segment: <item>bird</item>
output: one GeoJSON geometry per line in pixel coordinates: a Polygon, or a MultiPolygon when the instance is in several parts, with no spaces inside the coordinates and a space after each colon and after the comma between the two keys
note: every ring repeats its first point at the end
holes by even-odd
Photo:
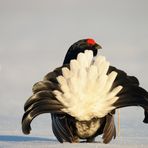
{"type": "Polygon", "coordinates": [[[88,142],[95,142],[95,138],[100,135],[102,135],[102,143],[108,144],[111,140],[116,138],[116,130],[114,118],[117,109],[125,107],[134,106],[141,106],[144,110],[144,118],[143,122],[148,124],[148,93],[145,89],[140,86],[139,81],[135,76],[130,76],[125,72],[115,67],[110,65],[109,61],[104,56],[98,55],[98,51],[102,48],[95,40],[91,38],[83,39],[78,41],[71,45],[66,54],[62,65],[56,68],[44,76],[43,80],[38,82],[33,85],[32,90],[33,94],[26,102],[24,106],[24,113],[22,119],[22,132],[25,134],[30,134],[31,128],[31,123],[34,118],[39,115],[45,113],[51,113],[52,129],[55,136],[60,143],[67,142],[71,143],[88,142]]]}

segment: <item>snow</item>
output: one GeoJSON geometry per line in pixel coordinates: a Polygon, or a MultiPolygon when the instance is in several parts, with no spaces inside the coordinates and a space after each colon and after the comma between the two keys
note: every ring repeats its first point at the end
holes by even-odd
{"type": "Polygon", "coordinates": [[[93,148],[109,148],[107,147],[116,148],[130,148],[132,147],[137,148],[141,147],[142,148],[146,148],[148,146],[148,142],[147,143],[145,142],[143,141],[148,141],[148,139],[148,138],[129,138],[128,137],[124,138],[122,137],[118,138],[116,142],[109,144],[104,144],[97,142],[99,143],[82,143],[74,144],[66,143],[62,144],[58,143],[53,139],[46,140],[48,139],[44,138],[40,138],[30,137],[31,138],[19,137],[19,138],[16,136],[12,137],[8,136],[4,136],[2,142],[0,142],[0,147],[9,147],[13,148],[19,147],[17,148],[32,147],[39,148],[43,147],[54,148],[62,147],[60,148],[66,148],[70,147],[71,148],[75,147],[80,148],[88,148],[86,147],[93,148]],[[144,143],[141,144],[141,142],[144,142],[144,143]],[[7,139],[5,142],[5,138],[7,139]],[[8,139],[11,138],[11,140],[8,139]]]}
{"type": "MultiPolygon", "coordinates": [[[[40,147],[56,148],[60,147],[67,148],[71,148],[75,147],[80,148],[86,147],[93,148],[109,148],[107,147],[116,148],[128,148],[135,147],[147,148],[148,146],[148,125],[143,123],[142,121],[144,116],[143,114],[143,110],[141,108],[133,107],[131,108],[122,109],[120,110],[121,116],[121,121],[120,136],[119,136],[114,140],[112,140],[109,144],[105,144],[101,143],[101,136],[98,136],[95,143],[80,143],[76,144],[64,143],[62,144],[58,142],[52,132],[50,114],[44,114],[34,119],[31,125],[32,126],[32,130],[30,135],[24,135],[21,131],[21,123],[22,111],[18,112],[18,116],[11,114],[13,115],[5,115],[0,114],[1,123],[0,130],[0,148],[22,148],[29,147],[42,148],[40,147]]],[[[117,125],[117,114],[115,118],[115,119],[117,125]]]]}

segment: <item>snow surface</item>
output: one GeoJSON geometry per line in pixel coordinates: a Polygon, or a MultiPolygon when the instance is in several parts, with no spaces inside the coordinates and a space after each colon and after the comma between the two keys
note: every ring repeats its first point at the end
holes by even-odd
{"type": "MultiPolygon", "coordinates": [[[[80,148],[86,147],[93,148],[97,148],[101,147],[102,148],[106,147],[117,148],[128,148],[135,147],[140,148],[138,147],[147,148],[148,146],[148,128],[146,124],[142,123],[143,117],[143,111],[141,108],[133,107],[131,108],[122,109],[120,110],[121,114],[121,121],[120,136],[119,136],[114,140],[113,140],[108,144],[103,144],[101,138],[101,136],[98,136],[95,143],[84,143],[84,142],[77,144],[64,143],[62,144],[57,141],[52,132],[50,115],[49,114],[45,114],[41,115],[33,120],[32,125],[32,130],[30,135],[23,135],[21,131],[21,111],[17,114],[18,116],[12,114],[11,116],[6,116],[0,115],[1,122],[0,131],[0,148],[16,148],[33,147],[37,148],[44,147],[52,148],[61,147],[66,148],[70,147],[71,148],[75,147],[80,148]]],[[[117,125],[117,115],[115,119],[117,125]]]]}

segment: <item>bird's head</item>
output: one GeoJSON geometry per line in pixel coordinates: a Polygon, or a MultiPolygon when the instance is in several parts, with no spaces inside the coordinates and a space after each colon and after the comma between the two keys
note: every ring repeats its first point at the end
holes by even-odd
{"type": "Polygon", "coordinates": [[[64,60],[63,64],[67,64],[69,63],[71,59],[76,59],[78,54],[81,52],[84,52],[86,50],[91,50],[93,51],[93,55],[96,56],[99,48],[100,50],[101,48],[101,46],[95,42],[96,41],[90,38],[87,39],[83,39],[76,42],[72,45],[70,46],[69,50],[68,50],[64,60]]]}

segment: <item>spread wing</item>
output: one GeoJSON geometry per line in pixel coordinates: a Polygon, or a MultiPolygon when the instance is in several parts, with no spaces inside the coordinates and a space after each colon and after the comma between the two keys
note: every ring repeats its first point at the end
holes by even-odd
{"type": "MultiPolygon", "coordinates": [[[[91,63],[92,56],[89,55],[87,51],[83,56],[81,53],[77,61],[73,61],[70,65],[65,65],[56,69],[48,74],[44,77],[43,81],[37,82],[33,87],[33,95],[29,98],[25,104],[24,108],[25,112],[22,121],[22,129],[25,134],[29,134],[31,129],[30,125],[33,119],[37,116],[43,113],[51,113],[52,118],[52,128],[55,135],[60,142],[68,141],[69,142],[74,142],[76,137],[75,137],[73,129],[73,111],[81,119],[87,119],[80,115],[81,111],[76,109],[72,107],[77,107],[77,105],[86,106],[88,105],[88,108],[84,107],[86,117],[90,117],[88,119],[91,119],[92,115],[100,117],[106,117],[106,124],[103,131],[104,135],[103,137],[104,143],[108,143],[115,135],[115,128],[113,118],[112,116],[106,115],[118,108],[129,106],[140,106],[144,108],[145,113],[145,117],[144,122],[148,124],[148,92],[139,86],[139,82],[137,78],[133,76],[128,76],[125,72],[118,69],[114,67],[108,65],[108,63],[98,65],[99,60],[95,62],[91,63]],[[93,91],[89,91],[88,79],[82,74],[87,74],[87,72],[90,77],[90,82],[97,85],[90,85],[93,91]],[[73,90],[74,88],[79,94],[73,91],[69,91],[72,95],[74,99],[69,100],[68,94],[66,92],[69,88],[73,90]],[[67,75],[66,71],[69,70],[68,69],[72,71],[76,76],[76,81],[74,81],[73,76],[67,75]],[[84,88],[88,88],[87,91],[83,89],[84,93],[80,91],[80,86],[84,88]],[[60,94],[58,99],[54,90],[60,94]],[[97,73],[97,67],[100,69],[101,73],[97,73]],[[81,82],[85,82],[82,86],[77,84],[81,82]],[[78,76],[79,73],[82,77],[82,81],[78,76]],[[78,99],[82,100],[81,99],[81,95],[84,100],[80,102],[78,99]],[[122,86],[122,89],[118,89],[118,86],[122,86]],[[91,99],[86,96],[87,92],[91,99]],[[74,66],[78,64],[79,69],[74,66]],[[105,87],[103,94],[101,91],[105,87]],[[105,94],[106,91],[111,93],[105,94]],[[86,67],[90,65],[90,69],[86,67]],[[57,79],[58,77],[65,79],[57,79]],[[98,84],[102,84],[97,88],[98,84]],[[67,110],[65,110],[65,106],[67,106],[67,110]],[[88,114],[93,110],[92,114],[88,114]],[[92,81],[96,78],[97,81],[92,81]],[[60,84],[61,80],[65,83],[61,83],[60,84]],[[90,105],[93,108],[89,108],[90,105]],[[88,87],[83,87],[86,85],[88,87]],[[97,94],[94,96],[95,92],[97,94]],[[100,108],[98,106],[101,104],[100,108]],[[104,83],[104,87],[102,86],[104,83]],[[76,103],[76,105],[72,104],[76,103]],[[65,73],[62,72],[65,71],[65,73]]],[[[103,58],[97,58],[101,60],[105,58],[103,58]]]]}
{"type": "MultiPolygon", "coordinates": [[[[139,86],[139,82],[137,78],[133,76],[129,76],[123,71],[116,68],[112,66],[110,66],[108,70],[108,74],[112,72],[113,71],[117,72],[117,76],[113,84],[112,89],[113,89],[119,85],[120,85],[123,87],[121,91],[120,91],[117,96],[120,98],[114,103],[114,105],[117,109],[118,108],[130,106],[140,106],[144,108],[145,117],[143,121],[143,122],[148,123],[148,92],[139,86]]],[[[112,114],[116,110],[112,110],[114,111],[110,114],[109,113],[106,117],[106,121],[105,126],[103,130],[103,141],[104,143],[108,143],[112,140],[111,139],[116,137],[116,130],[114,120],[114,118],[112,114]]]]}
{"type": "Polygon", "coordinates": [[[114,116],[112,114],[108,114],[106,117],[106,121],[105,126],[103,130],[103,138],[102,136],[103,140],[103,143],[107,144],[108,143],[112,140],[113,137],[115,140],[116,134],[116,130],[114,120],[114,116]]]}
{"type": "Polygon", "coordinates": [[[64,106],[58,101],[53,93],[53,90],[60,90],[59,86],[57,82],[56,77],[61,74],[61,67],[54,70],[54,71],[49,73],[45,76],[43,81],[38,82],[35,84],[34,85],[32,89],[33,90],[33,94],[26,102],[24,106],[25,113],[24,114],[22,120],[22,130],[24,134],[29,134],[31,130],[31,126],[30,125],[33,119],[37,116],[44,113],[51,113],[52,124],[52,128],[55,135],[60,142],[66,141],[71,142],[75,139],[74,138],[71,128],[71,120],[67,120],[68,118],[71,119],[71,117],[68,117],[68,115],[62,111],[61,110],[64,106]]]}
{"type": "Polygon", "coordinates": [[[114,105],[116,108],[120,108],[130,106],[140,106],[144,108],[145,116],[144,122],[147,123],[148,123],[148,92],[146,90],[139,86],[139,82],[137,78],[133,76],[128,76],[125,72],[114,67],[110,66],[108,72],[109,74],[111,71],[115,71],[117,72],[117,76],[114,82],[113,88],[119,85],[122,85],[123,87],[123,88],[118,94],[119,99],[114,103],[114,105]]]}

